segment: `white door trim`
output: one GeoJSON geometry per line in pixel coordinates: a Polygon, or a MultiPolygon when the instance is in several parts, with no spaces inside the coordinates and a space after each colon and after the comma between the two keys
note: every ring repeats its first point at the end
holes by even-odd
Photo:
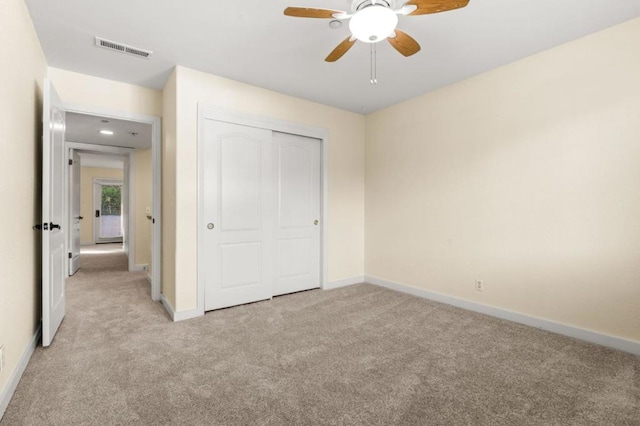
{"type": "Polygon", "coordinates": [[[205,104],[198,104],[198,187],[197,191],[198,197],[198,215],[197,222],[198,226],[197,261],[197,306],[196,310],[199,315],[203,315],[205,311],[205,294],[204,272],[202,271],[204,248],[202,244],[203,239],[201,235],[205,228],[205,220],[201,200],[203,196],[202,172],[204,166],[200,143],[203,139],[203,124],[206,119],[265,129],[278,132],[304,136],[321,140],[321,215],[320,222],[321,228],[320,243],[321,267],[320,276],[322,289],[328,288],[328,158],[328,149],[329,141],[327,129],[304,125],[293,122],[240,112],[205,104]]]}
{"type": "MultiPolygon", "coordinates": [[[[74,191],[75,179],[80,182],[81,177],[79,172],[77,178],[74,174],[72,180],[72,172],[76,164],[76,155],[78,155],[78,151],[67,147],[67,143],[65,140],[65,151],[67,154],[67,164],[71,159],[73,161],[68,170],[65,170],[65,184],[68,184],[68,190],[64,192],[64,217],[67,222],[66,227],[71,231],[67,233],[67,244],[69,260],[68,269],[65,274],[65,279],[71,275],[75,264],[79,262],[79,256],[81,241],[78,241],[78,255],[76,259],[73,244],[74,240],[74,232],[75,218],[73,213],[74,209],[74,201],[80,198],[80,193],[71,196],[74,191]]],[[[80,210],[77,215],[82,218],[80,210]]],[[[80,161],[77,166],[81,167],[80,161]]],[[[80,188],[77,190],[80,192],[80,188]]],[[[77,219],[81,221],[82,219],[77,219]]]]}
{"type": "MultiPolygon", "coordinates": [[[[162,225],[161,198],[162,190],[161,185],[162,171],[161,118],[156,116],[124,112],[107,108],[74,104],[65,104],[66,111],[77,113],[117,119],[126,120],[149,124],[152,126],[152,210],[153,214],[152,237],[151,298],[155,301],[160,301],[160,297],[162,281],[162,258],[161,254],[162,242],[162,225]]],[[[108,146],[81,144],[82,145],[97,148],[103,152],[113,152],[109,149],[128,149],[108,146]]],[[[130,261],[130,265],[135,266],[135,262],[130,261]]],[[[131,215],[133,219],[135,223],[135,215],[131,215]]]]}

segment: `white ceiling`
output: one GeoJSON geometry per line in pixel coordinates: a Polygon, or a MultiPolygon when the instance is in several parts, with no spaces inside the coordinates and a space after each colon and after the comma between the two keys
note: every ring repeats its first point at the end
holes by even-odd
{"type": "Polygon", "coordinates": [[[82,114],[74,113],[66,113],[66,122],[65,139],[70,142],[76,142],[101,145],[105,145],[141,149],[150,149],[152,145],[152,126],[149,124],[82,114]],[[111,136],[99,134],[99,130],[112,130],[115,133],[111,136]],[[103,120],[109,121],[105,124],[103,120]],[[133,136],[132,133],[138,133],[133,136]]]}
{"type": "Polygon", "coordinates": [[[367,113],[469,77],[613,25],[640,16],[640,0],[472,0],[466,8],[438,14],[419,16],[401,16],[398,28],[412,35],[422,45],[422,51],[405,59],[386,42],[378,43],[378,85],[369,85],[369,48],[363,43],[358,43],[337,63],[326,63],[323,58],[349,34],[346,23],[338,30],[329,29],[328,20],[285,17],[282,12],[286,6],[297,6],[349,10],[352,0],[184,0],[112,0],[99,2],[82,0],[26,0],[50,66],[131,83],[161,89],[173,67],[177,64],[292,95],[360,113],[367,113]],[[95,35],[119,42],[154,51],[153,57],[146,60],[93,47],[95,35]]]}

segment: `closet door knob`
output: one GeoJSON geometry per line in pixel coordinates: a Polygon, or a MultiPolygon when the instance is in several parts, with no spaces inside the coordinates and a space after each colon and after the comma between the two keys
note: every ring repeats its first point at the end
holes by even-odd
{"type": "Polygon", "coordinates": [[[318,220],[314,220],[314,225],[318,225],[319,221],[318,220]]]}
{"type": "Polygon", "coordinates": [[[214,225],[213,223],[209,223],[207,226],[208,229],[210,230],[214,229],[214,225]]]}

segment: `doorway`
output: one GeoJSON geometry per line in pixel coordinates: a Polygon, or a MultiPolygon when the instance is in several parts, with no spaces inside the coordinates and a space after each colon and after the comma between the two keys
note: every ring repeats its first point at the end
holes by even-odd
{"type": "MultiPolygon", "coordinates": [[[[127,257],[134,253],[128,250],[129,242],[136,239],[135,228],[131,228],[129,210],[135,206],[128,202],[130,190],[131,179],[129,155],[133,152],[129,149],[118,148],[119,154],[100,152],[95,145],[67,142],[68,155],[71,160],[70,165],[68,200],[68,218],[72,232],[68,238],[69,256],[69,276],[75,274],[81,266],[80,257],[81,248],[94,244],[119,243],[127,257]]],[[[73,129],[73,121],[70,127],[73,129]]]]}
{"type": "MultiPolygon", "coordinates": [[[[80,165],[78,159],[79,149],[123,156],[125,163],[121,199],[122,233],[123,247],[128,247],[127,270],[134,271],[135,238],[128,239],[129,231],[134,234],[136,224],[134,215],[129,213],[129,206],[135,206],[136,158],[146,158],[151,182],[144,192],[150,200],[141,212],[150,223],[150,247],[152,262],[148,279],[151,284],[150,292],[152,300],[159,301],[161,284],[161,237],[160,186],[161,146],[160,117],[124,113],[98,108],[65,104],[58,95],[49,78],[45,78],[43,85],[42,196],[42,224],[38,225],[42,232],[42,346],[50,346],[65,315],[67,298],[66,283],[71,271],[77,270],[77,261],[81,263],[79,245],[81,232],[80,225],[84,215],[80,214],[80,165]],[[123,137],[109,142],[97,138],[113,136],[117,132],[103,127],[92,131],[90,127],[99,121],[101,126],[114,122],[143,123],[149,130],[150,146],[144,155],[136,156],[135,149],[120,145],[127,139],[123,137]],[[74,130],[84,131],[84,136],[78,138],[74,137],[74,130]],[[71,125],[74,119],[79,120],[76,126],[71,125]],[[86,126],[80,125],[83,119],[86,126]]],[[[133,139],[141,133],[133,129],[128,135],[133,139]]],[[[89,200],[92,206],[94,197],[90,196],[89,200]]]]}
{"type": "Polygon", "coordinates": [[[125,168],[129,165],[128,156],[113,155],[81,149],[75,144],[75,148],[67,147],[69,151],[70,165],[69,182],[70,180],[68,215],[70,234],[68,239],[69,255],[69,276],[75,274],[80,267],[80,248],[91,244],[117,242],[122,246],[126,241],[129,235],[128,214],[129,203],[125,202],[127,198],[129,181],[129,173],[125,173],[125,168]],[[101,213],[104,208],[107,217],[103,218],[101,213]]]}
{"type": "Polygon", "coordinates": [[[123,210],[122,198],[123,192],[123,180],[111,180],[100,178],[93,178],[93,198],[94,202],[93,207],[94,213],[94,243],[98,244],[111,243],[122,243],[124,235],[123,210]]]}
{"type": "MultiPolygon", "coordinates": [[[[144,271],[151,286],[151,296],[154,301],[160,300],[161,277],[160,252],[161,248],[160,231],[161,224],[160,205],[160,118],[119,113],[83,107],[67,107],[66,147],[69,164],[73,164],[75,155],[79,153],[82,185],[78,185],[72,172],[67,175],[67,205],[69,229],[74,229],[74,221],[80,222],[81,245],[120,243],[127,258],[128,271],[144,271]],[[73,210],[78,210],[75,200],[78,186],[82,186],[80,201],[82,206],[80,214],[72,214],[73,210]]],[[[80,250],[76,248],[78,238],[71,234],[68,239],[70,258],[76,258],[80,250]]],[[[70,264],[70,272],[74,266],[73,260],[70,264]]]]}

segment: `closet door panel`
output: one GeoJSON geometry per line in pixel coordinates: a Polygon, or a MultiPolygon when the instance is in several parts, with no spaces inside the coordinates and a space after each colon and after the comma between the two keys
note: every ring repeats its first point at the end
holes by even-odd
{"type": "Polygon", "coordinates": [[[205,124],[202,153],[205,166],[202,174],[203,216],[200,226],[206,227],[202,233],[204,240],[201,246],[204,251],[198,259],[206,263],[201,267],[205,272],[205,311],[272,298],[274,261],[271,247],[273,242],[272,175],[271,155],[272,131],[209,120],[205,124]]]}
{"type": "Polygon", "coordinates": [[[274,133],[273,157],[276,180],[277,206],[277,220],[275,233],[277,266],[274,290],[274,295],[278,295],[320,287],[320,210],[321,142],[316,139],[281,133],[274,133]]]}

